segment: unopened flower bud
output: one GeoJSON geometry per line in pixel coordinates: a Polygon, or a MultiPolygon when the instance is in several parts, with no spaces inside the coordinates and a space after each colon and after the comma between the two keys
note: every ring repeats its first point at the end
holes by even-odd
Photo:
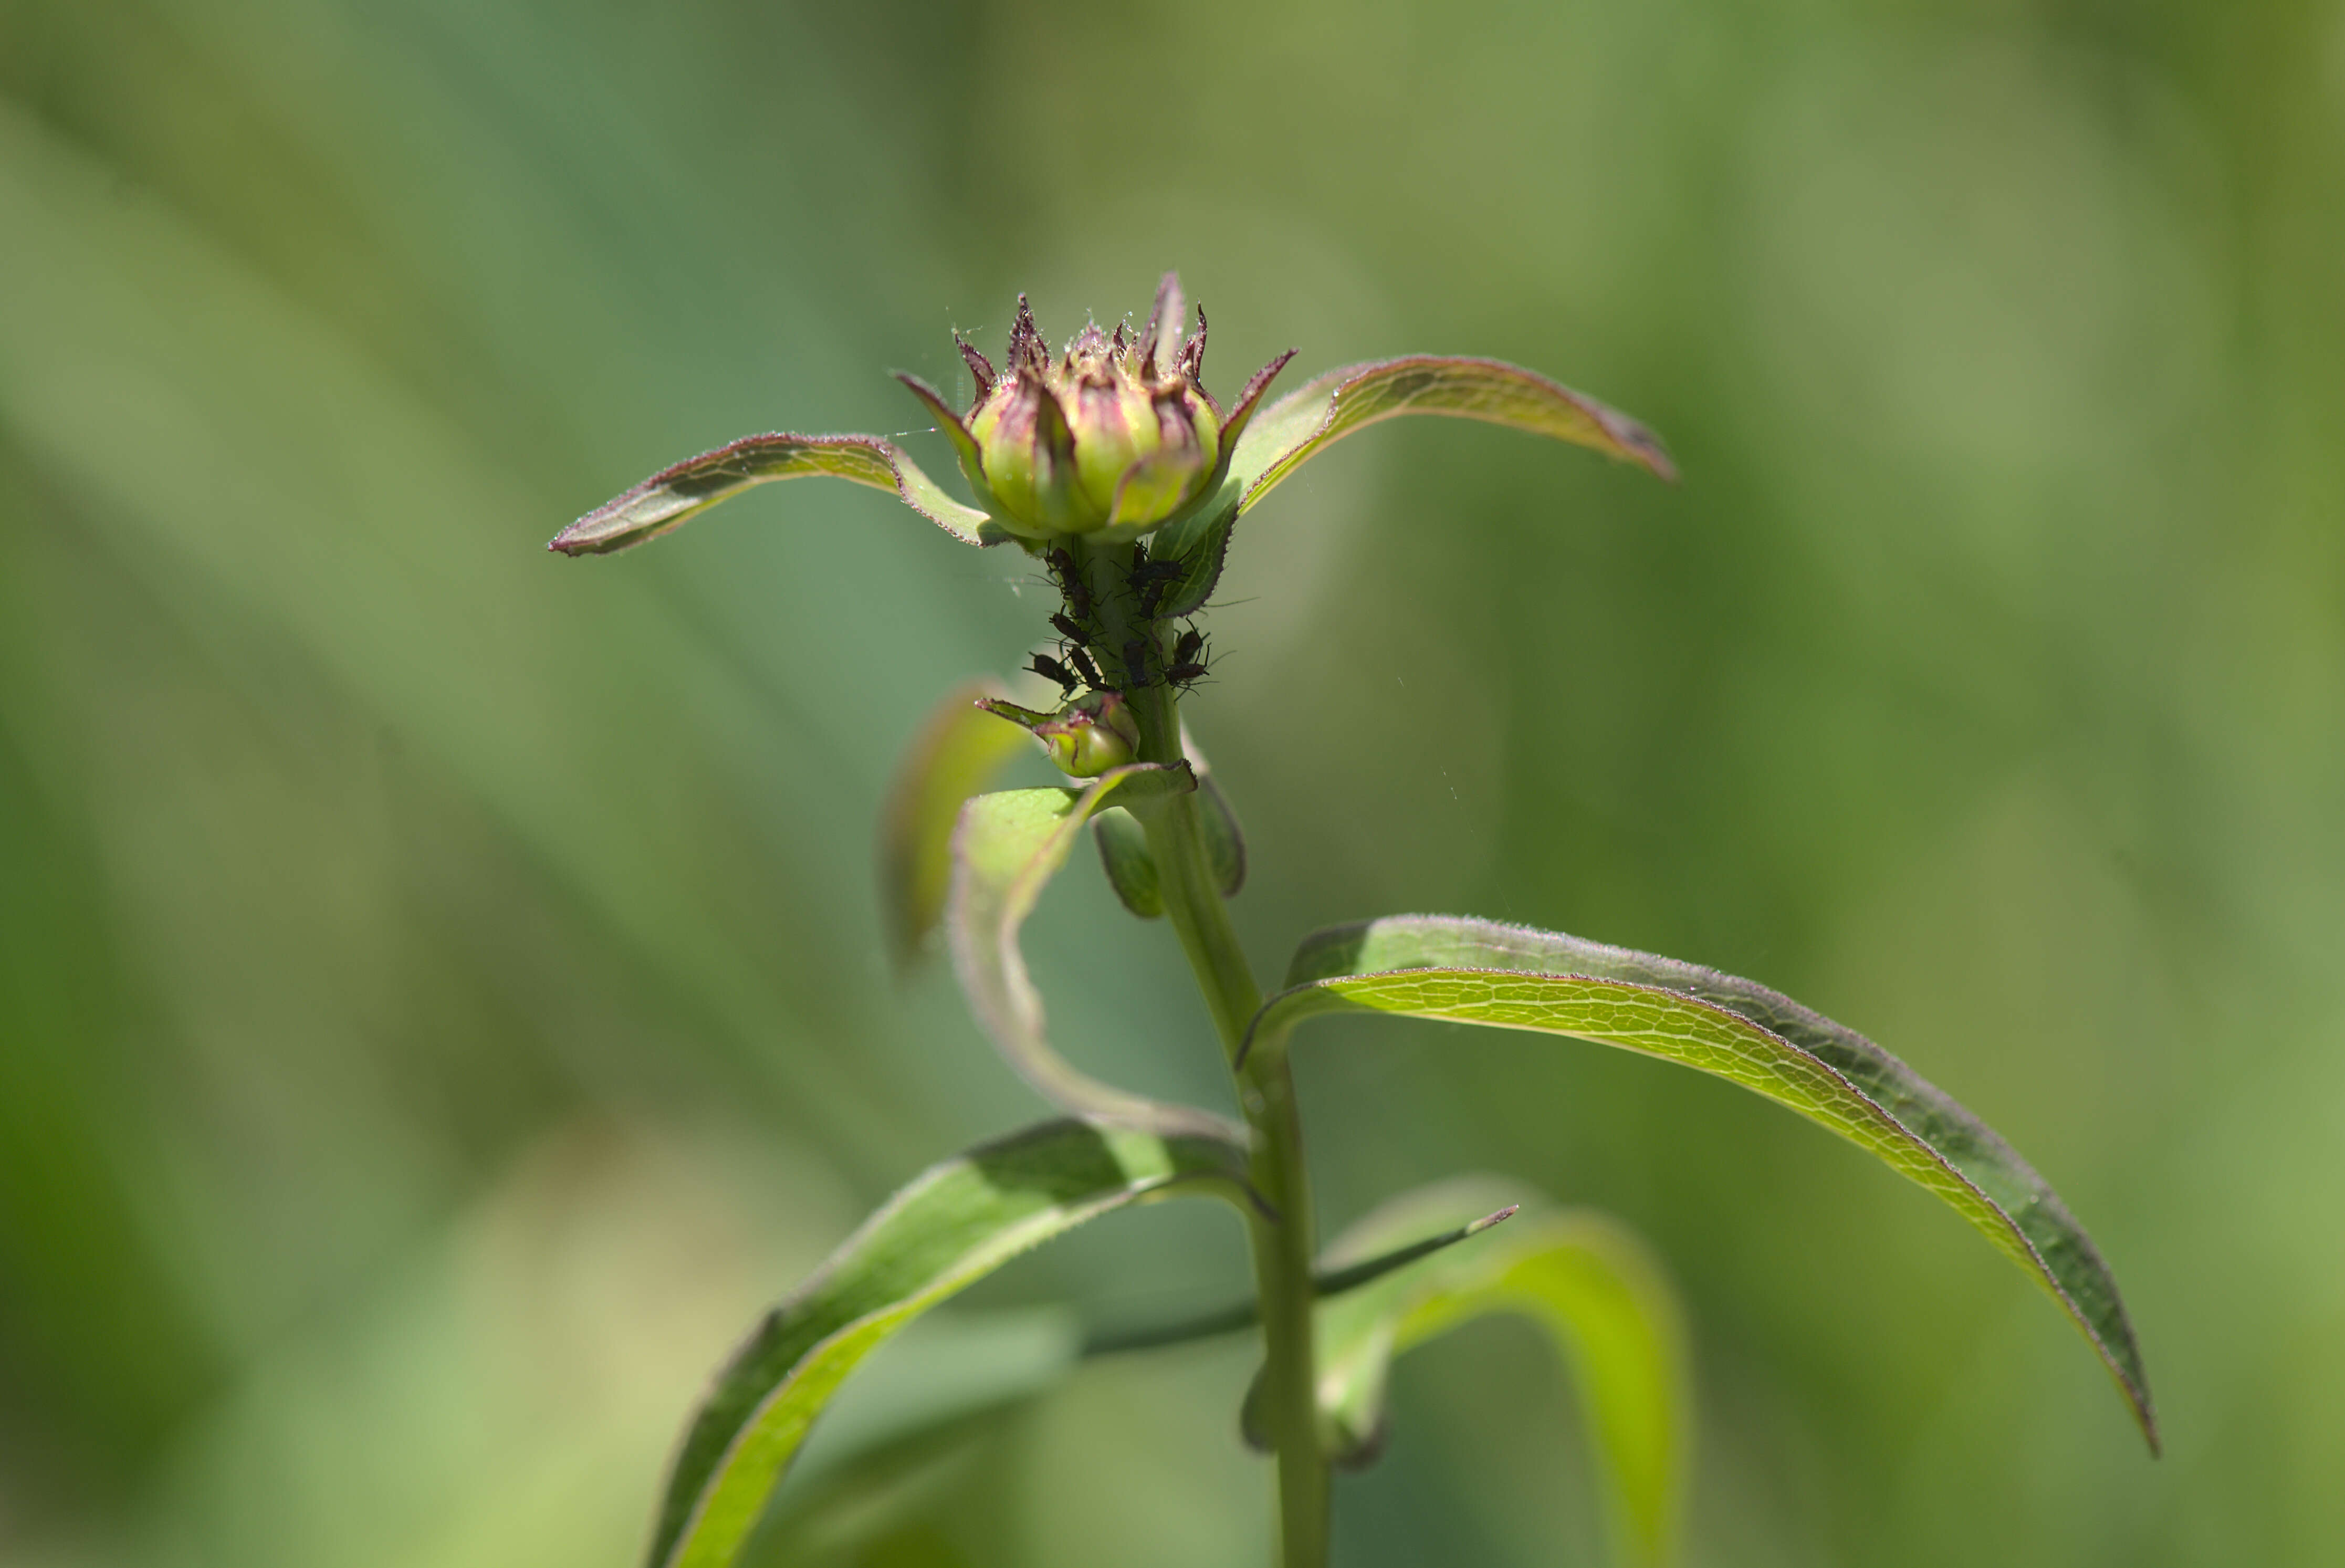
{"type": "Polygon", "coordinates": [[[1138,724],[1122,697],[1112,690],[1094,690],[1072,701],[1053,713],[1043,713],[997,698],[981,699],[977,706],[1027,729],[1043,743],[1054,764],[1071,778],[1094,778],[1134,760],[1141,738],[1138,724]]]}
{"type": "Polygon", "coordinates": [[[1134,536],[1162,522],[1200,494],[1218,471],[1222,450],[1221,412],[1200,383],[1205,323],[1183,344],[1180,339],[1178,290],[1169,280],[1147,331],[1135,341],[1120,326],[1112,336],[1090,325],[1055,360],[1045,346],[1023,297],[1012,331],[1008,365],[997,380],[980,373],[980,401],[966,423],[983,475],[1006,524],[1032,537],[1113,530],[1134,536]]]}

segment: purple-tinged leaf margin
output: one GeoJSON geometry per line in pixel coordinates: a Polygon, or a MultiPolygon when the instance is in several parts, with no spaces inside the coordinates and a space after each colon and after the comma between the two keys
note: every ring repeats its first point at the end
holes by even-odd
{"type": "Polygon", "coordinates": [[[1244,486],[1239,510],[1247,510],[1303,463],[1346,435],[1385,420],[1406,414],[1433,414],[1482,421],[1580,444],[1645,468],[1665,480],[1675,480],[1676,471],[1659,438],[1639,423],[1603,403],[1530,371],[1493,359],[1419,355],[1348,366],[1325,372],[1256,413],[1236,442],[1231,473],[1244,486]]]}
{"type": "Polygon", "coordinates": [[[551,550],[571,555],[613,553],[647,542],[749,488],[775,481],[819,476],[839,478],[889,492],[966,544],[987,543],[979,531],[990,521],[986,514],[951,498],[889,440],[869,435],[811,435],[777,433],[745,437],[665,469],[575,521],[548,544],[551,550]]]}
{"type": "Polygon", "coordinates": [[[2137,1339],[2111,1270],[2056,1194],[2013,1148],[1969,1111],[1870,1040],[1766,987],[1697,965],[1526,927],[1457,917],[1401,916],[1327,929],[1306,939],[1294,955],[1284,989],[1266,1001],[1249,1029],[1247,1049],[1283,1050],[1295,1023],[1331,1012],[1376,1012],[1567,1035],[1669,1059],[1741,1084],[1839,1133],[1940,1197],[1989,1238],[2055,1299],[2100,1356],[2155,1454],[2159,1445],[2155,1410],[2137,1339]]]}

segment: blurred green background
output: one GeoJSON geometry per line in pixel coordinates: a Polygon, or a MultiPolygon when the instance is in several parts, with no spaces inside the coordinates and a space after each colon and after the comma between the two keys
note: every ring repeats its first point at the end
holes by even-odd
{"type": "MultiPolygon", "coordinates": [[[[1452,1168],[1489,1168],[1629,1217],[1667,1258],[1697,1323],[1701,1428],[1689,1555],[1695,1563],[2283,1563],[2331,1558],[2345,1522],[2345,5],[2034,0],[1080,4],[546,0],[0,0],[0,1560],[46,1568],[630,1563],[667,1447],[704,1376],[753,1315],[924,1162],[1039,1115],[934,968],[899,985],[884,960],[869,841],[889,763],[929,702],[962,676],[1015,667],[1051,607],[1018,555],[969,551],[881,495],[837,484],[770,488],[623,562],[549,558],[557,526],[660,464],[750,430],[919,427],[888,367],[963,388],[949,329],[997,350],[1021,288],[1052,336],[1139,308],[1172,264],[1211,311],[1216,391],[1292,343],[1302,372],[1401,351],[1487,353],[1543,368],[1654,423],[1686,470],[1676,490],[1578,451],[1445,420],[1386,426],[1314,463],[1242,529],[1193,723],[1249,827],[1255,873],[1236,909],[1263,969],[1311,925],[1395,910],[1473,911],[1673,953],[1765,980],[1881,1039],[2011,1136],[2092,1228],[2129,1292],[2170,1445],[2153,1464],[2086,1348],[1962,1222],[1851,1147],[1736,1089],[1599,1048],[1397,1023],[1325,1025],[1297,1054],[1328,1227],[1452,1168]]],[[[980,1424],[976,1443],[836,1560],[1013,1564],[1262,1563],[1267,1476],[1233,1435],[1248,1354],[1228,1344],[1112,1362],[980,1424]]],[[[1567,1387],[1529,1332],[1490,1324],[1404,1363],[1389,1457],[1337,1499],[1345,1565],[1590,1562],[1599,1537],[1567,1387]]],[[[1124,1082],[1220,1104],[1219,1063],[1167,932],[1125,919],[1086,860],[1046,900],[1030,944],[1070,1054],[1124,1082]]],[[[1129,1217],[1004,1274],[978,1307],[1075,1298],[1095,1315],[1170,1312],[1243,1288],[1242,1238],[1221,1211],[1181,1205],[1129,1217]]]]}

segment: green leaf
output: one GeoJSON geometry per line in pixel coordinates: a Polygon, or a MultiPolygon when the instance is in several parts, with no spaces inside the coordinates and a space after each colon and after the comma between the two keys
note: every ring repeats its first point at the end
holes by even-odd
{"type": "Polygon", "coordinates": [[[1225,899],[1236,896],[1244,888],[1247,869],[1246,850],[1243,833],[1233,809],[1210,771],[1199,767],[1199,821],[1203,833],[1208,858],[1220,892],[1225,899]]]}
{"type": "MultiPolygon", "coordinates": [[[[1159,918],[1163,912],[1160,880],[1147,844],[1144,828],[1128,812],[1112,806],[1099,812],[1092,821],[1093,833],[1109,881],[1126,909],[1142,919],[1159,918]]],[[[1224,898],[1234,897],[1243,888],[1246,871],[1246,852],[1242,830],[1232,809],[1183,724],[1181,733],[1183,748],[1199,789],[1199,820],[1217,888],[1224,898]]]]}
{"type": "Polygon", "coordinates": [[[923,1316],[892,1341],[889,1353],[864,1369],[825,1406],[822,1420],[796,1455],[776,1502],[786,1508],[793,1496],[817,1490],[829,1476],[855,1467],[864,1457],[933,1431],[1025,1402],[1055,1387],[1079,1364],[1085,1346],[1080,1321],[1071,1307],[1054,1304],[993,1310],[939,1309],[923,1316]]]}
{"type": "Polygon", "coordinates": [[[1284,991],[1266,1001],[1250,1030],[1249,1049],[1281,1049],[1296,1023],[1330,1011],[1378,1012],[1568,1035],[1673,1060],[1754,1089],[1848,1138],[1934,1193],[1970,1221],[2052,1296],[2086,1336],[2116,1380],[2154,1453],[2158,1445],[2156,1420],[2137,1344],[2110,1270],[2057,1196],[2012,1148],[1968,1111],[1868,1039],[1768,989],[1700,966],[1527,928],[1449,917],[1406,916],[1330,929],[1307,939],[1296,953],[1284,991]]]}
{"type": "MultiPolygon", "coordinates": [[[[1322,1300],[1318,1309],[1319,1399],[1331,1453],[1354,1466],[1374,1458],[1386,1435],[1387,1376],[1393,1358],[1474,1318],[1503,1312],[1523,1316],[1551,1336],[1572,1377],[1609,1502],[1615,1561],[1642,1566],[1668,1562],[1682,1506],[1690,1438],[1688,1363],[1681,1314],[1663,1272],[1640,1241],[1612,1219],[1590,1211],[1532,1208],[1497,1232],[1386,1275],[1369,1286],[1322,1300]]],[[[1411,1237],[1520,1198],[1524,1188],[1490,1176],[1448,1181],[1390,1201],[1349,1228],[1329,1250],[1329,1264],[1372,1257],[1411,1237]]]]}
{"type": "Polygon", "coordinates": [[[889,440],[866,435],[814,436],[780,433],[745,437],[667,468],[575,521],[551,542],[548,548],[569,555],[611,553],[646,542],[748,488],[769,482],[811,476],[837,477],[890,492],[967,544],[978,545],[989,515],[952,499],[889,440]]]}
{"type": "Polygon", "coordinates": [[[915,962],[941,918],[951,871],[950,840],[963,801],[985,789],[1011,759],[1031,748],[1024,732],[976,707],[979,700],[1005,695],[995,682],[978,680],[957,686],[933,707],[898,764],[882,812],[880,843],[881,901],[894,957],[900,970],[915,962]]]}
{"type": "Polygon", "coordinates": [[[1676,472],[1658,437],[1634,419],[1532,372],[1497,361],[1460,357],[1411,356],[1331,371],[1285,395],[1256,415],[1239,439],[1231,464],[1232,478],[1244,486],[1240,512],[1250,508],[1301,463],[1349,433],[1386,419],[1410,413],[1438,414],[1485,421],[1595,448],[1673,481],[1676,472]]]}
{"type": "Polygon", "coordinates": [[[724,1568],[732,1563],[820,1410],[855,1365],[913,1319],[1021,1253],[1099,1215],[1185,1184],[1243,1202],[1242,1155],[1219,1138],[1170,1138],[1069,1119],[1048,1123],[929,1168],[868,1219],[796,1294],[771,1311],[728,1361],[687,1430],[672,1471],[648,1557],[652,1568],[724,1568]]]}
{"type": "Polygon", "coordinates": [[[1142,824],[1121,808],[1111,807],[1099,812],[1092,820],[1092,831],[1109,882],[1126,909],[1140,919],[1157,919],[1164,914],[1161,885],[1142,824]]]}
{"type": "Polygon", "coordinates": [[[1231,1121],[1201,1109],[1155,1101],[1099,1082],[1069,1064],[1048,1042],[1041,1000],[1032,983],[1019,947],[1019,931],[1049,880],[1064,864],[1075,838],[1092,815],[1111,801],[1193,789],[1194,778],[1186,763],[1173,767],[1137,763],[1110,771],[1082,789],[1036,789],[980,796],[965,804],[953,840],[954,875],[948,895],[945,924],[957,973],[975,1013],[1004,1057],[1038,1092],[1062,1108],[1113,1125],[1244,1142],[1244,1135],[1231,1121]]]}
{"type": "Polygon", "coordinates": [[[1237,514],[1238,488],[1224,477],[1223,494],[1217,504],[1191,513],[1184,519],[1165,527],[1152,538],[1152,558],[1177,562],[1183,567],[1183,575],[1165,587],[1157,614],[1160,620],[1174,620],[1193,616],[1204,606],[1222,576],[1237,514]]]}

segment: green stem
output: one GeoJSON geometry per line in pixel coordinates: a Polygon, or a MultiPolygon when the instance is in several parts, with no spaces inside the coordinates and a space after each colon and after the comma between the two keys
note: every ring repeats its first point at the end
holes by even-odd
{"type": "MultiPolygon", "coordinates": [[[[1254,1256],[1264,1342],[1264,1413],[1277,1456],[1283,1568],[1324,1568],[1328,1553],[1329,1471],[1319,1441],[1315,1390],[1313,1213],[1293,1081],[1284,1052],[1258,1053],[1235,1077],[1240,1104],[1254,1135],[1251,1178],[1276,1217],[1257,1217],[1253,1225],[1254,1256]]],[[[1193,794],[1167,798],[1135,809],[1145,828],[1166,911],[1190,962],[1229,1059],[1234,1064],[1262,993],[1235,936],[1209,862],[1193,794]]],[[[1173,692],[1161,685],[1131,694],[1142,733],[1142,759],[1172,763],[1183,757],[1173,692]]]]}

